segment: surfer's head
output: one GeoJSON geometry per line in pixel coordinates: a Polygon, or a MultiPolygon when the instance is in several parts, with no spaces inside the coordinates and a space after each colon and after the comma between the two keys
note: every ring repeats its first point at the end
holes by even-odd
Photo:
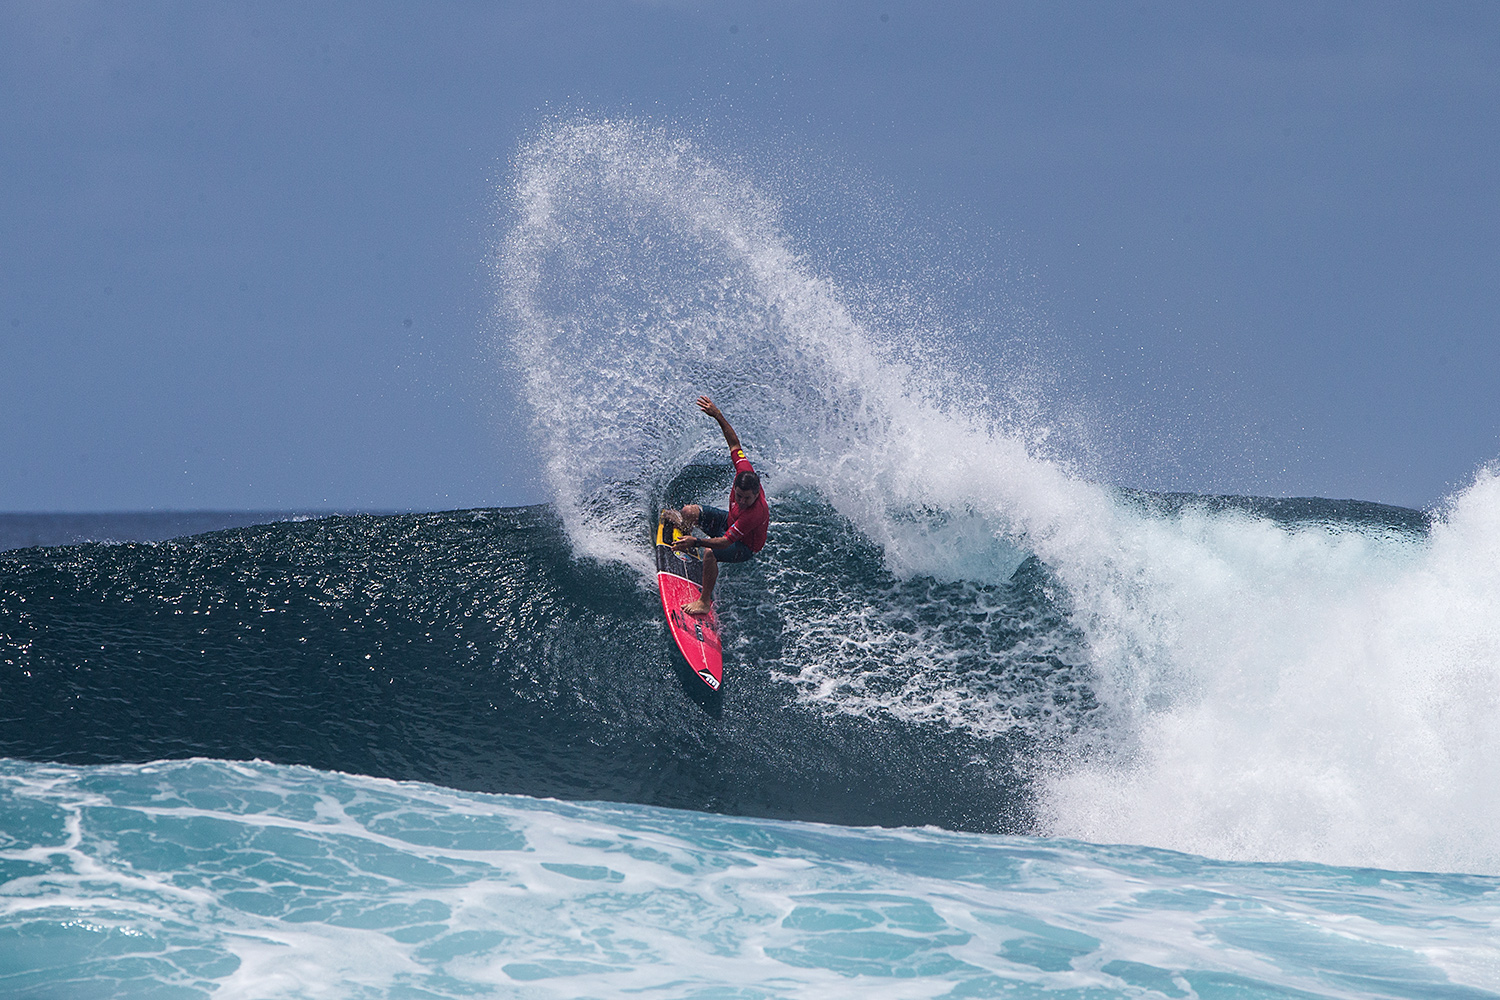
{"type": "Polygon", "coordinates": [[[734,488],[742,507],[753,505],[759,495],[761,483],[757,473],[753,471],[748,470],[737,473],[734,483],[734,488]]]}

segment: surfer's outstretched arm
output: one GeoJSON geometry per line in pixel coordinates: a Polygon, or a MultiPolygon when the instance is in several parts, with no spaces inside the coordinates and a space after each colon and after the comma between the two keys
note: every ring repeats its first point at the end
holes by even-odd
{"type": "Polygon", "coordinates": [[[731,450],[742,449],[741,443],[732,427],[719,409],[707,395],[698,397],[697,404],[702,411],[718,423],[728,446],[731,450]]]}

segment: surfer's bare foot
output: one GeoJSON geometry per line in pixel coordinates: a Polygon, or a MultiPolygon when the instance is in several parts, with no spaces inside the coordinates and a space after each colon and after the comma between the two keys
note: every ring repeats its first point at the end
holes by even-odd
{"type": "Polygon", "coordinates": [[[705,601],[700,598],[683,606],[682,610],[686,613],[693,616],[704,616],[710,613],[711,607],[711,603],[705,601]]]}

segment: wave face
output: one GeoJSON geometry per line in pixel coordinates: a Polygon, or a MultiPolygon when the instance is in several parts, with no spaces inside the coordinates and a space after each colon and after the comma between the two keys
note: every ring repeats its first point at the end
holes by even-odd
{"type": "Polygon", "coordinates": [[[847,568],[820,596],[881,619],[898,603],[907,608],[891,627],[912,655],[955,605],[988,647],[1011,648],[1038,673],[1026,680],[985,677],[985,653],[967,655],[977,689],[1049,712],[1072,666],[1034,650],[1060,623],[1034,585],[983,587],[897,579],[825,505],[787,500],[777,505],[783,526],[764,561],[725,581],[726,692],[706,702],[664,630],[657,596],[626,568],[574,559],[560,524],[547,508],[333,518],[231,529],[162,543],[36,548],[0,554],[0,755],[83,764],[195,756],[265,760],[489,791],[623,801],[844,823],[925,824],[972,830],[1022,830],[1032,825],[1029,791],[1015,771],[1022,734],[967,734],[884,715],[828,712],[803,698],[791,677],[801,647],[788,641],[785,614],[821,576],[822,560],[806,540],[837,535],[831,551],[847,568]]]}
{"type": "Polygon", "coordinates": [[[193,762],[88,768],[0,763],[1,862],[8,882],[0,914],[1,986],[7,996],[280,998],[320,996],[734,997],[1089,996],[1240,997],[1493,997],[1497,884],[1493,878],[1217,862],[1156,850],[921,830],[861,829],[735,818],[630,805],[578,804],[479,794],[266,764],[193,762]]]}

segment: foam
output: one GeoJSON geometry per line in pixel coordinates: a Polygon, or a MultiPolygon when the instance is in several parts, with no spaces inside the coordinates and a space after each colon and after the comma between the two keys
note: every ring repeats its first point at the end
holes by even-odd
{"type": "Polygon", "coordinates": [[[569,803],[480,794],[267,764],[197,761],[82,768],[0,761],[0,808],[8,838],[0,864],[45,846],[44,867],[6,884],[0,939],[32,945],[12,950],[0,986],[92,994],[287,997],[420,995],[641,996],[915,997],[953,995],[1120,993],[1143,987],[1171,995],[1208,994],[1230,982],[1249,992],[1408,995],[1451,984],[1494,985],[1494,880],[1447,876],[1402,876],[1325,868],[1228,865],[1162,852],[922,830],[859,829],[728,817],[621,804],[569,803]]]}
{"type": "MultiPolygon", "coordinates": [[[[1338,863],[1465,871],[1500,872],[1500,794],[1489,774],[1500,745],[1500,586],[1495,554],[1500,525],[1500,486],[1488,471],[1458,496],[1426,540],[1395,540],[1278,529],[1263,522],[1205,519],[1175,540],[1182,555],[1147,586],[1136,607],[1118,613],[1129,627],[1145,621],[1175,637],[1154,655],[1174,665],[1178,679],[1116,677],[1120,701],[1134,702],[1129,750],[1062,769],[1048,784],[1051,832],[1090,839],[1157,844],[1225,858],[1311,858],[1338,863]]],[[[1157,563],[1174,540],[1153,539],[1157,563]]]]}

